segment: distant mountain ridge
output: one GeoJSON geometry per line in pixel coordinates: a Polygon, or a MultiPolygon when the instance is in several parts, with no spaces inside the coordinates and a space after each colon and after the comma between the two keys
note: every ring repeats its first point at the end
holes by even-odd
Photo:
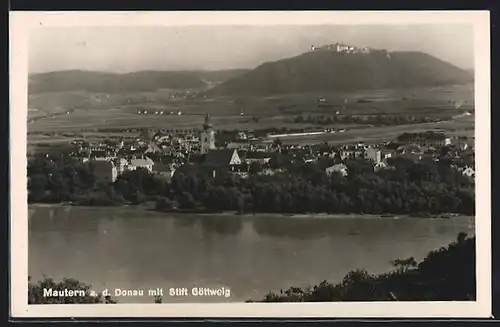
{"type": "Polygon", "coordinates": [[[82,90],[94,92],[111,92],[154,91],[158,89],[195,89],[204,88],[210,85],[220,83],[247,71],[243,69],[235,69],[233,70],[205,71],[141,71],[129,73],[113,73],[94,71],[75,70],[59,71],[44,73],[31,74],[28,79],[28,92],[32,94],[37,93],[75,91],[82,90]]]}
{"type": "Polygon", "coordinates": [[[473,76],[469,72],[423,52],[407,51],[398,52],[376,51],[369,53],[348,54],[331,51],[311,51],[295,57],[262,64],[255,69],[234,77],[209,90],[207,94],[216,95],[226,95],[230,96],[247,95],[261,96],[278,94],[335,91],[350,91],[376,89],[433,86],[459,84],[466,84],[473,81],[473,76]]]}

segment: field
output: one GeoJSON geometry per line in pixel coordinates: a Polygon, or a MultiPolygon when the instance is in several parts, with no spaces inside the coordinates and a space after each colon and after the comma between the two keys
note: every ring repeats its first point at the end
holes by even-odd
{"type": "Polygon", "coordinates": [[[465,136],[470,140],[474,140],[474,117],[470,116],[465,118],[461,118],[456,120],[443,122],[406,125],[377,127],[365,127],[348,130],[342,133],[327,133],[320,135],[296,137],[290,137],[282,138],[281,141],[286,144],[306,144],[326,142],[333,144],[364,142],[370,142],[385,141],[394,139],[399,135],[403,133],[412,133],[430,131],[439,131],[451,136],[465,136]]]}
{"type": "MultiPolygon", "coordinates": [[[[312,123],[294,123],[293,119],[299,115],[333,115],[337,113],[345,115],[364,115],[387,114],[392,115],[435,116],[452,115],[465,111],[474,112],[473,88],[469,86],[451,86],[446,87],[404,90],[386,90],[367,92],[324,94],[297,94],[269,97],[207,98],[201,95],[187,98],[168,90],[127,94],[98,94],[82,92],[52,93],[43,93],[29,96],[28,127],[28,144],[33,145],[46,143],[57,143],[69,141],[77,135],[91,139],[98,139],[113,136],[125,136],[132,137],[137,134],[119,133],[115,135],[98,131],[104,128],[125,129],[140,128],[191,129],[200,127],[207,112],[212,116],[212,121],[216,129],[250,129],[274,127],[300,128],[305,127],[321,127],[312,123]],[[462,102],[458,111],[454,105],[454,101],[462,102]],[[148,114],[138,114],[138,110],[147,110],[148,114]],[[322,104],[318,106],[318,99],[325,99],[322,104]]],[[[465,135],[472,136],[474,124],[473,116],[447,122],[378,127],[345,125],[323,125],[322,128],[347,128],[345,132],[311,137],[291,138],[282,139],[285,142],[301,143],[308,142],[354,142],[358,140],[376,140],[392,138],[403,132],[441,129],[452,135],[465,135]]]]}

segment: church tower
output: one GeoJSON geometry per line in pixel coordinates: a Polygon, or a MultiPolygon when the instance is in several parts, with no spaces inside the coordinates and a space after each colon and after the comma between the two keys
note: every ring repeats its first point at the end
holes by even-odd
{"type": "Polygon", "coordinates": [[[213,129],[212,130],[212,125],[210,121],[210,116],[207,114],[205,118],[205,121],[203,125],[203,131],[201,134],[201,154],[206,154],[211,150],[215,149],[215,133],[213,129]]]}

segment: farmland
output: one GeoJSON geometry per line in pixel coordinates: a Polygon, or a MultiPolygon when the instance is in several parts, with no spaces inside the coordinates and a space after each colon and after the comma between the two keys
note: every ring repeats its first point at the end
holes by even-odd
{"type": "Polygon", "coordinates": [[[346,128],[345,132],[298,139],[288,138],[284,142],[315,142],[319,141],[346,142],[362,139],[376,139],[392,137],[404,131],[434,129],[442,129],[451,134],[464,135],[473,133],[474,121],[473,116],[448,122],[379,127],[334,124],[320,126],[312,122],[294,123],[294,118],[300,114],[323,115],[405,115],[437,117],[451,116],[464,111],[474,113],[474,101],[473,88],[468,85],[430,88],[418,88],[403,90],[381,90],[364,92],[323,94],[319,93],[298,94],[264,97],[212,97],[194,93],[165,90],[145,92],[111,94],[82,92],[44,93],[30,95],[28,117],[28,143],[32,145],[43,143],[58,143],[71,140],[62,134],[75,134],[90,138],[102,138],[112,136],[112,134],[101,132],[102,129],[115,129],[115,135],[127,136],[123,130],[141,128],[192,129],[200,127],[206,114],[210,114],[216,129],[223,130],[269,128],[275,127],[302,128],[314,127],[329,128],[346,128]],[[460,109],[454,106],[454,101],[461,101],[460,109]],[[323,99],[323,103],[318,105],[318,99],[323,99]],[[140,110],[147,113],[138,114],[140,110]]]}

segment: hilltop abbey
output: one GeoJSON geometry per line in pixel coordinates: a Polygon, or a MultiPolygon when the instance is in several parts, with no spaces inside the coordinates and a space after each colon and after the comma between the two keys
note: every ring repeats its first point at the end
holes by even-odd
{"type": "Polygon", "coordinates": [[[382,52],[389,56],[389,51],[384,49],[380,50],[374,49],[367,47],[360,48],[353,46],[347,45],[341,42],[337,42],[337,43],[325,45],[317,47],[312,44],[310,50],[313,51],[329,51],[338,53],[355,54],[367,54],[377,52],[382,52]]]}
{"type": "Polygon", "coordinates": [[[353,53],[361,52],[364,53],[369,53],[371,49],[366,47],[361,49],[356,47],[337,42],[338,43],[325,45],[318,47],[311,45],[311,51],[332,51],[336,52],[353,53]]]}

